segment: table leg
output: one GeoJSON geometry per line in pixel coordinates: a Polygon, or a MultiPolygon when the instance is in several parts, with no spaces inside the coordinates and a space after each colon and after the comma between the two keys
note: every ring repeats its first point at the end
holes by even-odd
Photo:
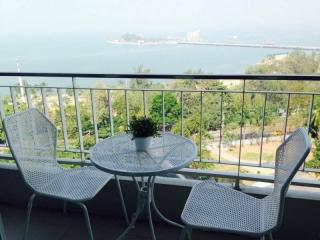
{"type": "Polygon", "coordinates": [[[122,190],[119,179],[117,175],[114,175],[116,182],[120,198],[122,209],[127,226],[128,225],[130,224],[128,216],[126,207],[123,195],[122,190]]]}
{"type": "Polygon", "coordinates": [[[156,240],[156,238],[153,225],[151,209],[152,199],[152,179],[156,178],[154,177],[149,176],[148,178],[147,195],[147,205],[148,217],[150,230],[152,238],[152,240],[156,240]]]}
{"type": "Polygon", "coordinates": [[[163,215],[157,207],[155,202],[154,195],[154,184],[155,180],[156,176],[152,177],[151,186],[151,203],[153,207],[153,208],[157,214],[161,219],[167,223],[172,225],[176,227],[178,227],[183,229],[185,227],[182,225],[177,223],[170,220],[163,215]]]}
{"type": "Polygon", "coordinates": [[[136,211],[132,214],[131,220],[128,226],[125,230],[117,239],[117,240],[121,240],[126,238],[125,237],[129,232],[131,229],[135,228],[135,224],[139,216],[147,206],[148,217],[150,229],[152,237],[152,240],[156,240],[156,239],[153,226],[151,210],[151,187],[152,177],[148,177],[148,181],[146,186],[145,183],[142,183],[141,186],[139,184],[133,176],[133,180],[135,181],[137,188],[138,194],[136,211]]]}

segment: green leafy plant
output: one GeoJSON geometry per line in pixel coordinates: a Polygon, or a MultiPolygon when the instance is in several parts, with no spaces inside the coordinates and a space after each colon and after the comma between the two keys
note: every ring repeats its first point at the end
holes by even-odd
{"type": "Polygon", "coordinates": [[[154,137],[159,136],[158,126],[157,123],[150,118],[144,117],[138,117],[134,116],[130,122],[129,128],[128,132],[131,132],[133,136],[133,140],[134,138],[149,137],[154,137]]]}

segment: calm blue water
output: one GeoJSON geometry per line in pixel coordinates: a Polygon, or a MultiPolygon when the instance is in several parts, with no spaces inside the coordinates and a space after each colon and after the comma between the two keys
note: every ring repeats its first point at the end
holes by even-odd
{"type": "MultiPolygon", "coordinates": [[[[244,73],[247,67],[254,65],[269,54],[281,53],[286,52],[282,50],[243,48],[175,45],[141,46],[117,45],[108,44],[106,40],[116,38],[119,36],[89,35],[59,36],[2,36],[0,39],[0,71],[17,71],[16,64],[16,59],[19,59],[21,71],[32,72],[70,72],[93,73],[133,73],[135,67],[141,64],[150,69],[152,73],[167,73],[178,74],[183,73],[189,69],[202,69],[205,73],[220,74],[239,74],[244,73]]],[[[263,32],[245,32],[238,36],[238,42],[247,43],[259,43],[272,40],[280,44],[317,45],[320,38],[320,33],[310,31],[305,33],[293,32],[281,32],[270,34],[269,35],[263,32]]],[[[202,34],[205,41],[225,41],[233,34],[230,32],[226,32],[222,34],[215,33],[207,34],[202,34]]],[[[59,82],[50,80],[50,85],[58,85],[62,83],[66,84],[66,80],[61,79],[59,82]]],[[[45,79],[36,80],[28,79],[31,83],[36,83],[45,79]]],[[[13,77],[11,81],[17,81],[13,77]]],[[[0,80],[1,85],[5,82],[0,80]]]]}

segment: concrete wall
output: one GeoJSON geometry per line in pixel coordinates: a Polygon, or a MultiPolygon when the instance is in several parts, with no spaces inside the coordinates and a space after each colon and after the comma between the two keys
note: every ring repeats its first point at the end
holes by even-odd
{"type": "MultiPolygon", "coordinates": [[[[320,239],[320,201],[316,200],[288,197],[286,201],[284,220],[282,228],[275,234],[276,238],[285,239],[320,239]]],[[[157,204],[162,213],[170,219],[179,221],[180,215],[194,181],[185,180],[185,181],[163,178],[159,178],[155,186],[155,196],[157,204]]],[[[31,195],[31,191],[25,185],[18,171],[15,168],[10,167],[6,168],[0,168],[0,203],[4,204],[22,206],[27,206],[28,197],[31,195]]],[[[111,180],[95,198],[86,203],[91,214],[104,214],[113,217],[122,217],[122,213],[116,186],[114,180],[111,180]]],[[[129,179],[122,179],[121,182],[129,213],[135,210],[136,197],[135,184],[129,179]]],[[[62,209],[63,204],[61,201],[40,197],[35,200],[35,207],[42,208],[51,208],[62,209]]],[[[80,210],[75,206],[69,204],[67,210],[76,211],[80,210]]],[[[251,194],[255,192],[251,188],[251,194]]],[[[261,195],[255,195],[262,198],[261,195]]],[[[157,221],[157,217],[153,218],[157,221]]]]}

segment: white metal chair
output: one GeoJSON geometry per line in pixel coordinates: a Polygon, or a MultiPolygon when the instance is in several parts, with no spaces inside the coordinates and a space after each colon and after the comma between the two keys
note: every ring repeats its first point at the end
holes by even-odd
{"type": "Polygon", "coordinates": [[[225,232],[263,238],[268,235],[272,240],[272,232],[281,226],[285,196],[292,179],[306,158],[310,151],[311,145],[307,133],[303,128],[299,128],[279,146],[276,152],[275,172],[274,189],[272,193],[261,199],[257,198],[216,183],[212,181],[205,181],[195,185],[192,189],[181,216],[182,221],[186,225],[181,236],[182,239],[186,238],[191,239],[191,233],[192,229],[199,229],[225,232]]]}
{"type": "MultiPolygon", "coordinates": [[[[113,176],[101,171],[92,166],[73,169],[64,169],[60,167],[56,159],[57,129],[42,113],[35,109],[28,109],[28,110],[8,117],[4,119],[4,126],[10,148],[19,169],[25,182],[34,192],[29,199],[26,226],[23,239],[27,239],[33,201],[36,195],[40,195],[54,198],[62,200],[75,203],[81,207],[84,213],[89,235],[89,239],[93,240],[93,234],[87,209],[83,202],[92,199],[113,176]]],[[[123,201],[122,195],[120,190],[121,200],[123,201]]]]}

